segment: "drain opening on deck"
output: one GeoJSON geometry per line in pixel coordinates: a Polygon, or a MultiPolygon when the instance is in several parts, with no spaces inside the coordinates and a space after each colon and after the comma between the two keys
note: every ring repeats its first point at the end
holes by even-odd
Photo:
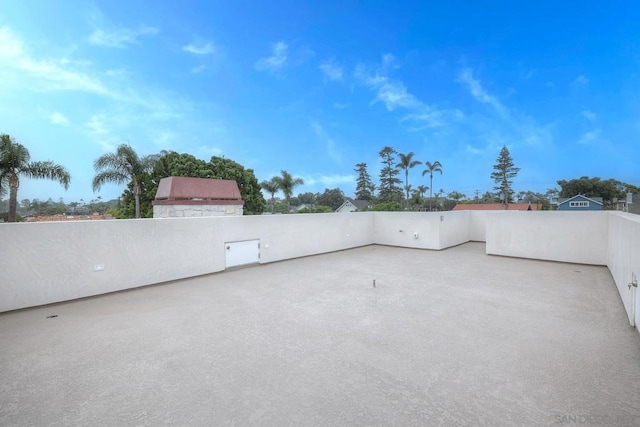
{"type": "Polygon", "coordinates": [[[51,315],[49,316],[45,317],[48,319],[59,317],[58,316],[58,315],[51,315]]]}

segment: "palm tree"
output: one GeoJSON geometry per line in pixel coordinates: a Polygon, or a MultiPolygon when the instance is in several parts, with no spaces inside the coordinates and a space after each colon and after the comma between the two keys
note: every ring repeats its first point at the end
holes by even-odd
{"type": "Polygon", "coordinates": [[[428,173],[430,176],[430,210],[432,210],[432,190],[433,184],[432,186],[433,174],[434,172],[438,172],[442,175],[442,164],[438,161],[436,161],[432,163],[430,161],[426,161],[425,164],[427,168],[423,171],[422,175],[424,176],[428,173]]]}
{"type": "Polygon", "coordinates": [[[405,180],[406,202],[406,206],[408,210],[409,198],[409,190],[408,185],[409,187],[408,179],[409,169],[414,167],[421,163],[420,161],[414,160],[413,161],[414,153],[410,152],[406,154],[399,153],[398,156],[400,160],[396,167],[404,170],[405,174],[405,180]]]}
{"type": "Polygon", "coordinates": [[[424,185],[420,185],[417,187],[417,191],[418,191],[423,202],[422,201],[422,205],[424,205],[424,198],[426,191],[430,188],[424,185]]]}
{"type": "Polygon", "coordinates": [[[19,186],[19,179],[20,175],[33,179],[48,179],[58,181],[67,190],[70,182],[70,176],[67,170],[62,166],[49,161],[35,162],[30,161],[30,155],[28,149],[17,142],[7,134],[2,134],[0,138],[0,193],[6,191],[6,187],[9,186],[9,209],[7,222],[16,222],[17,198],[17,193],[19,186]]]}
{"type": "Polygon", "coordinates": [[[108,183],[122,184],[127,183],[131,184],[135,202],[135,214],[136,218],[140,218],[140,195],[142,192],[142,182],[144,175],[150,173],[159,157],[158,155],[148,155],[140,158],[135,151],[128,144],[123,144],[118,146],[115,153],[105,153],[94,161],[94,168],[97,173],[93,180],[93,190],[98,191],[103,184],[108,183]]]}
{"type": "Polygon", "coordinates": [[[271,199],[272,215],[274,212],[274,204],[275,202],[274,197],[275,193],[280,190],[280,185],[276,177],[272,177],[269,181],[265,180],[260,183],[260,187],[271,195],[271,199]]]}
{"type": "Polygon", "coordinates": [[[290,201],[293,191],[296,186],[304,184],[304,181],[300,178],[293,178],[291,174],[285,170],[281,170],[281,176],[276,177],[272,178],[278,183],[279,188],[283,193],[287,202],[288,208],[290,211],[290,201]]]}
{"type": "Polygon", "coordinates": [[[412,189],[412,185],[410,184],[408,184],[404,186],[405,191],[407,195],[406,206],[407,211],[409,208],[409,199],[412,189]]]}

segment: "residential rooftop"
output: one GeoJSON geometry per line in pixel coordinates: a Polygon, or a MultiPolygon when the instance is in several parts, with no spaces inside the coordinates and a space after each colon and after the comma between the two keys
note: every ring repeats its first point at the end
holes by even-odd
{"type": "Polygon", "coordinates": [[[308,425],[554,425],[590,421],[619,425],[640,425],[640,335],[630,326],[609,270],[603,266],[531,260],[487,255],[484,243],[469,243],[439,251],[373,245],[217,273],[124,292],[0,314],[0,378],[0,424],[5,425],[308,425]]]}
{"type": "Polygon", "coordinates": [[[13,245],[0,259],[0,424],[228,424],[232,425],[519,424],[604,423],[637,426],[640,413],[640,353],[638,276],[640,272],[640,216],[615,212],[528,212],[524,211],[390,212],[1,224],[0,239],[13,245]]]}

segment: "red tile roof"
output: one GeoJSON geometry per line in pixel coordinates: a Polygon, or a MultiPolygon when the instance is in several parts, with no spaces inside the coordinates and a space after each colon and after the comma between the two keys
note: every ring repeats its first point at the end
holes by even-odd
{"type": "Polygon", "coordinates": [[[153,204],[176,204],[179,200],[180,204],[220,204],[222,201],[225,204],[243,204],[241,193],[235,180],[229,180],[185,177],[169,177],[161,179],[153,204]]]}

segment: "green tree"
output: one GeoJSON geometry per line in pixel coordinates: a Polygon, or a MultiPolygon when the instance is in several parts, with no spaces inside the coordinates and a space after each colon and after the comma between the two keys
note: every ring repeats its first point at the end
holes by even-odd
{"type": "Polygon", "coordinates": [[[520,168],[515,167],[513,160],[507,147],[503,146],[497,159],[496,163],[493,168],[494,170],[491,175],[491,178],[495,181],[496,185],[494,189],[503,195],[505,205],[507,205],[513,201],[513,192],[512,188],[513,178],[515,178],[520,170],[520,168]]]}
{"type": "Polygon", "coordinates": [[[375,186],[372,181],[372,179],[367,169],[367,164],[363,162],[355,165],[354,171],[358,173],[358,176],[356,182],[356,188],[355,193],[356,199],[369,201],[373,200],[374,196],[375,186]]]}
{"type": "Polygon", "coordinates": [[[0,186],[4,189],[7,185],[9,189],[9,209],[7,217],[8,222],[16,222],[17,200],[17,195],[21,176],[33,179],[47,179],[57,181],[67,190],[70,182],[70,176],[67,170],[62,166],[49,161],[30,161],[30,154],[27,148],[17,142],[7,134],[2,134],[0,137],[0,186]]]}
{"type": "Polygon", "coordinates": [[[280,189],[278,180],[273,177],[269,180],[265,180],[260,183],[261,188],[271,195],[271,213],[274,214],[275,202],[275,195],[280,189]]]}
{"type": "Polygon", "coordinates": [[[232,180],[235,180],[238,186],[244,202],[244,215],[259,215],[263,213],[266,207],[266,202],[261,191],[261,188],[255,175],[253,169],[246,169],[238,163],[232,160],[215,156],[211,158],[210,163],[213,173],[212,178],[232,180]]]}
{"type": "Polygon", "coordinates": [[[130,184],[135,203],[135,218],[140,218],[140,195],[144,187],[144,182],[148,177],[160,155],[148,155],[143,157],[139,157],[132,147],[126,144],[122,144],[116,148],[116,153],[106,153],[99,157],[94,163],[94,168],[97,173],[93,180],[93,191],[97,191],[106,183],[124,184],[126,183],[130,184]]]}
{"type": "Polygon", "coordinates": [[[413,160],[414,154],[413,152],[410,152],[406,154],[400,153],[398,154],[399,160],[395,167],[404,170],[405,174],[405,181],[406,201],[406,205],[408,209],[408,207],[410,190],[411,186],[409,184],[409,169],[410,169],[420,164],[420,162],[416,160],[413,160]]]}
{"type": "Polygon", "coordinates": [[[333,189],[327,189],[321,194],[316,195],[317,204],[330,207],[334,211],[341,206],[344,202],[344,193],[338,188],[333,189]]]}
{"type": "Polygon", "coordinates": [[[420,197],[421,201],[421,206],[424,202],[425,196],[427,190],[429,190],[429,187],[424,185],[419,185],[416,190],[420,197]]]}
{"type": "Polygon", "coordinates": [[[451,191],[447,196],[447,197],[455,202],[456,202],[456,204],[462,200],[466,199],[467,196],[464,194],[460,192],[456,191],[451,191]]]}
{"type": "Polygon", "coordinates": [[[156,163],[152,174],[154,182],[159,183],[160,179],[173,176],[182,177],[205,178],[214,178],[214,173],[211,164],[190,154],[184,153],[180,154],[173,151],[162,151],[156,163]]]}
{"type": "Polygon", "coordinates": [[[496,198],[495,194],[488,191],[486,192],[485,192],[480,200],[483,203],[494,203],[496,202],[496,198]]]}
{"type": "Polygon", "coordinates": [[[318,205],[318,206],[311,208],[306,207],[297,211],[296,213],[330,213],[334,212],[334,211],[331,207],[322,205],[318,205]]]}
{"type": "MultiPolygon", "coordinates": [[[[153,212],[152,201],[154,200],[158,185],[152,174],[142,174],[139,179],[139,184],[142,189],[138,197],[139,205],[140,218],[153,218],[153,212]]],[[[119,199],[119,202],[114,210],[114,216],[119,219],[136,218],[136,199],[134,195],[133,184],[129,182],[119,199]]],[[[83,212],[89,215],[91,203],[83,204],[83,212]]]]}
{"type": "Polygon", "coordinates": [[[401,181],[397,176],[400,172],[395,166],[396,162],[395,160],[396,150],[386,145],[379,153],[383,167],[380,172],[380,181],[378,198],[380,202],[392,202],[401,200],[403,196],[403,192],[399,185],[401,181]]]}
{"type": "Polygon", "coordinates": [[[302,178],[294,178],[290,173],[285,170],[281,170],[281,176],[273,177],[278,181],[279,187],[286,199],[289,210],[291,206],[291,197],[296,186],[305,184],[302,178]]]}
{"type": "Polygon", "coordinates": [[[429,174],[430,180],[430,184],[429,188],[430,192],[430,196],[429,205],[431,211],[432,209],[432,201],[433,173],[436,172],[443,173],[442,169],[442,165],[438,160],[432,163],[429,161],[425,161],[426,169],[422,172],[422,176],[429,174]]]}
{"type": "Polygon", "coordinates": [[[398,202],[396,201],[392,201],[394,202],[385,202],[374,205],[371,210],[374,211],[402,211],[403,209],[402,205],[398,202]]]}
{"type": "Polygon", "coordinates": [[[313,205],[317,204],[316,196],[314,193],[310,192],[307,192],[303,193],[299,193],[297,197],[298,199],[301,204],[313,205]]]}
{"type": "Polygon", "coordinates": [[[430,188],[424,185],[421,185],[417,187],[417,190],[420,195],[420,197],[424,199],[426,191],[430,188]]]}

